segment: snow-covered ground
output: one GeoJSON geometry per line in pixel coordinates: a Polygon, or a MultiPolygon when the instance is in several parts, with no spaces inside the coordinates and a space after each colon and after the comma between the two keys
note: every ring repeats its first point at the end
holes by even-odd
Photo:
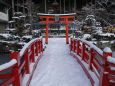
{"type": "Polygon", "coordinates": [[[70,55],[69,46],[70,45],[66,45],[66,39],[64,38],[52,38],[50,39],[49,40],[49,44],[48,44],[46,49],[43,55],[43,56],[39,62],[33,76],[32,81],[31,80],[30,86],[91,86],[90,80],[89,80],[81,67],[77,61],[70,55]]]}

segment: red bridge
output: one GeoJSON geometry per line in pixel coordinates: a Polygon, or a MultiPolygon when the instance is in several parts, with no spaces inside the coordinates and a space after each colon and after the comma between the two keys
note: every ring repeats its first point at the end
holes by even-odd
{"type": "Polygon", "coordinates": [[[0,81],[0,86],[115,86],[115,58],[112,58],[112,53],[110,49],[111,48],[105,48],[104,51],[101,50],[94,45],[85,40],[73,38],[70,38],[70,44],[69,46],[64,43],[66,39],[62,38],[53,39],[49,39],[49,44],[48,44],[46,49],[43,55],[43,42],[42,37],[34,39],[33,40],[26,44],[20,52],[15,52],[11,53],[10,58],[11,58],[10,62],[7,63],[0,66],[0,77],[1,83],[0,81]],[[11,72],[7,74],[6,71],[10,70],[9,71],[11,72]]]}

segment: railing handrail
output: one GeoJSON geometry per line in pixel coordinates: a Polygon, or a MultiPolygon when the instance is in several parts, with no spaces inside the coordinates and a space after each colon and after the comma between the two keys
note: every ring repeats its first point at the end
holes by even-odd
{"type": "Polygon", "coordinates": [[[91,43],[90,42],[83,39],[75,38],[71,38],[70,51],[74,53],[70,53],[76,58],[77,58],[78,62],[80,62],[81,65],[88,76],[88,78],[89,76],[92,84],[93,86],[94,84],[94,82],[95,80],[92,81],[92,77],[90,76],[92,76],[90,72],[87,71],[91,70],[94,73],[99,81],[99,86],[114,86],[115,84],[115,58],[112,57],[112,52],[110,48],[108,47],[104,48],[103,52],[101,49],[100,49],[95,45],[91,43]],[[86,65],[85,66],[84,62],[89,65],[88,66],[87,68],[86,65]],[[87,49],[88,48],[90,49],[87,49]],[[111,81],[113,82],[110,82],[111,81]]]}
{"type": "Polygon", "coordinates": [[[0,72],[1,72],[8,69],[13,66],[17,63],[17,60],[15,59],[13,59],[11,60],[7,63],[0,65],[0,72]]]}
{"type": "Polygon", "coordinates": [[[89,48],[92,48],[96,50],[100,55],[103,55],[103,51],[95,45],[86,40],[77,38],[73,38],[76,40],[80,40],[80,41],[85,43],[91,47],[89,48]]]}
{"type": "Polygon", "coordinates": [[[24,53],[29,46],[34,42],[41,39],[42,37],[38,38],[36,38],[32,40],[26,44],[24,46],[20,51],[19,54],[21,56],[23,56],[24,53]]]}
{"type": "Polygon", "coordinates": [[[28,79],[26,83],[26,86],[29,86],[30,81],[32,77],[34,71],[37,65],[37,64],[41,57],[43,52],[43,43],[42,45],[43,41],[41,36],[40,38],[36,38],[32,40],[26,44],[24,46],[21,50],[20,52],[15,51],[10,54],[10,58],[11,60],[7,63],[4,64],[0,66],[0,80],[2,80],[6,79],[6,81],[2,81],[2,83],[0,83],[0,86],[6,86],[10,84],[12,84],[12,86],[22,86],[23,81],[20,80],[23,80],[26,74],[28,74],[31,76],[29,77],[28,78],[28,79]],[[12,71],[8,74],[4,74],[5,71],[9,71],[10,68],[11,70],[12,71]],[[32,70],[31,72],[30,70],[31,68],[30,67],[31,63],[34,63],[32,70]]]}

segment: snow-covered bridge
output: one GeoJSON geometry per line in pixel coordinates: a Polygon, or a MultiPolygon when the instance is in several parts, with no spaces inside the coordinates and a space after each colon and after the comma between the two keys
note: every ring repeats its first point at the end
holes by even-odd
{"type": "Polygon", "coordinates": [[[14,52],[10,55],[11,61],[8,63],[4,64],[0,66],[0,77],[1,83],[0,81],[0,86],[6,86],[10,85],[15,86],[115,86],[115,59],[113,58],[112,57],[112,53],[110,49],[105,47],[104,51],[101,50],[94,45],[85,40],[80,39],[70,38],[70,46],[65,43],[66,38],[53,38],[49,39],[49,43],[46,47],[45,51],[43,51],[43,43],[42,38],[36,38],[26,44],[20,52],[14,52]],[[10,70],[10,74],[5,74],[6,70],[7,71],[10,70]]]}

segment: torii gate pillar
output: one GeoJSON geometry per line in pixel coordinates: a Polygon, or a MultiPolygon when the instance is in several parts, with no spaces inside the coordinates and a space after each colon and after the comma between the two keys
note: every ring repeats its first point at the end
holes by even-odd
{"type": "Polygon", "coordinates": [[[69,40],[68,33],[68,23],[66,23],[66,44],[69,44],[69,40]]]}
{"type": "Polygon", "coordinates": [[[46,34],[45,43],[48,44],[48,27],[49,27],[47,22],[46,24],[46,34]]]}

